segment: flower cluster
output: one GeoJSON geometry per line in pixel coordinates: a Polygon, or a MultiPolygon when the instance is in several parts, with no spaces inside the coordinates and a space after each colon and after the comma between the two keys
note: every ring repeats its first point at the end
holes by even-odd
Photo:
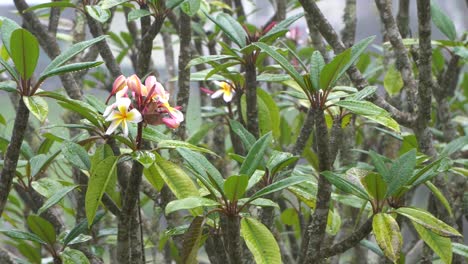
{"type": "Polygon", "coordinates": [[[165,124],[168,128],[177,128],[184,119],[183,114],[179,111],[180,107],[172,107],[169,103],[169,94],[154,76],[147,77],[144,86],[138,76],[134,75],[127,78],[121,74],[114,82],[112,92],[106,102],[107,103],[111,97],[115,95],[116,101],[105,109],[103,116],[106,117],[106,121],[112,122],[106,132],[108,135],[113,133],[119,125],[122,125],[124,135],[128,136],[128,122],[133,123],[138,123],[142,122],[153,125],[165,124]]]}

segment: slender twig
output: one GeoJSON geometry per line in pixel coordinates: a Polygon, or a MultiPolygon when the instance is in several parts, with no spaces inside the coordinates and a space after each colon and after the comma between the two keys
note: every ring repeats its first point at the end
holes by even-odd
{"type": "Polygon", "coordinates": [[[409,0],[400,0],[399,3],[399,7],[397,17],[397,22],[398,28],[400,33],[403,38],[407,38],[408,37],[410,33],[409,22],[409,0]]]}
{"type": "Polygon", "coordinates": [[[384,24],[387,36],[393,48],[396,60],[396,65],[401,74],[404,84],[404,86],[408,93],[409,101],[410,111],[413,111],[412,106],[416,106],[417,100],[416,96],[417,94],[417,87],[416,82],[414,78],[412,70],[412,66],[408,55],[408,51],[404,45],[402,39],[392,12],[392,5],[391,1],[385,0],[375,0],[376,5],[377,5],[382,23],[384,24]]]}
{"type": "MultiPolygon", "coordinates": [[[[50,10],[50,14],[48,27],[48,31],[52,36],[56,36],[58,27],[61,11],[62,10],[58,7],[52,7],[50,10]]],[[[53,2],[57,2],[60,0],[53,0],[53,2]]]]}
{"type": "Polygon", "coordinates": [[[343,21],[345,25],[345,26],[341,32],[342,40],[345,45],[345,46],[349,47],[353,45],[355,37],[356,31],[357,18],[356,15],[356,0],[346,0],[346,3],[343,17],[343,21]]]}

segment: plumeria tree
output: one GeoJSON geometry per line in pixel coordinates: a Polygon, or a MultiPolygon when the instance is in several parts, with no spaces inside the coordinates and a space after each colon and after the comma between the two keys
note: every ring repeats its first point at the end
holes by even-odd
{"type": "Polygon", "coordinates": [[[356,38],[358,0],[344,2],[343,31],[339,34],[326,18],[337,14],[323,14],[316,0],[257,2],[253,8],[244,1],[163,0],[76,0],[52,1],[30,6],[26,0],[13,0],[18,13],[12,18],[1,17],[0,89],[8,94],[16,112],[2,111],[0,145],[0,263],[288,263],[466,263],[468,248],[466,244],[466,156],[468,143],[466,113],[468,75],[463,70],[467,61],[467,29],[458,29],[437,1],[375,0],[382,32],[367,32],[363,39],[356,38]],[[273,5],[271,18],[259,22],[258,12],[265,4],[273,5]],[[40,59],[47,56],[51,61],[44,67],[40,59]],[[411,32],[410,21],[416,22],[418,30],[411,32]],[[398,14],[393,14],[393,5],[398,4],[398,14]],[[71,19],[72,28],[63,27],[71,19]]]}

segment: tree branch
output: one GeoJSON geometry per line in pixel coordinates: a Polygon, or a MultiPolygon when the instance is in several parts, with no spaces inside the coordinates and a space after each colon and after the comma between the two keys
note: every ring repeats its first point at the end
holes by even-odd
{"type": "Polygon", "coordinates": [[[410,33],[409,22],[409,0],[400,0],[399,3],[399,8],[397,16],[397,23],[399,31],[403,39],[408,37],[410,33]]]}
{"type": "Polygon", "coordinates": [[[396,59],[396,65],[401,74],[403,81],[408,93],[410,112],[414,111],[411,106],[416,106],[417,102],[416,96],[417,94],[417,86],[413,74],[412,70],[412,66],[408,56],[408,52],[406,48],[403,43],[402,38],[399,31],[395,20],[392,13],[392,8],[391,1],[387,0],[374,0],[377,6],[379,11],[381,20],[385,27],[386,32],[389,40],[393,48],[396,59]]]}
{"type": "Polygon", "coordinates": [[[356,28],[357,21],[356,12],[356,0],[346,0],[346,4],[343,17],[343,21],[345,25],[345,26],[341,32],[342,40],[345,45],[345,46],[349,47],[353,45],[355,40],[356,28]]]}

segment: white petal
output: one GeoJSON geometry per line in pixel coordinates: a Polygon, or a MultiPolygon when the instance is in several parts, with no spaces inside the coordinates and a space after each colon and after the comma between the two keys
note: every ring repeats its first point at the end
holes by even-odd
{"type": "Polygon", "coordinates": [[[225,102],[231,102],[234,94],[233,92],[224,92],[223,98],[225,102]]]}
{"type": "Polygon", "coordinates": [[[115,108],[115,104],[116,103],[112,104],[106,107],[105,112],[104,110],[103,116],[106,117],[110,114],[111,114],[112,110],[115,108]]]}
{"type": "Polygon", "coordinates": [[[114,111],[104,120],[107,121],[112,121],[120,119],[122,119],[122,114],[121,116],[120,112],[116,111],[114,111]]]}
{"type": "Polygon", "coordinates": [[[122,124],[122,128],[124,136],[127,137],[128,135],[128,125],[126,121],[127,120],[123,120],[122,124]]]}
{"type": "Polygon", "coordinates": [[[128,122],[137,123],[141,122],[143,119],[143,118],[140,112],[136,109],[132,109],[131,111],[127,113],[127,117],[126,119],[128,122]]]}
{"type": "Polygon", "coordinates": [[[211,95],[211,98],[214,99],[220,97],[222,94],[223,96],[224,91],[221,89],[219,90],[218,90],[211,95]]]}
{"type": "Polygon", "coordinates": [[[107,130],[105,134],[109,135],[113,133],[119,125],[121,122],[121,120],[116,120],[114,121],[113,121],[107,130]]]}
{"type": "Polygon", "coordinates": [[[122,98],[118,98],[116,103],[120,112],[122,113],[126,113],[131,103],[131,100],[129,98],[123,97],[122,98]]]}

